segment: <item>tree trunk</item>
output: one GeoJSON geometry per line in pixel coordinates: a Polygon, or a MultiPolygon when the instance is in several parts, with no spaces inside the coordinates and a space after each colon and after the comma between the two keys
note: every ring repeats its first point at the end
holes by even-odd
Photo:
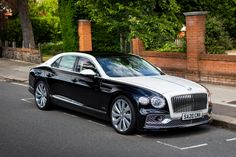
{"type": "Polygon", "coordinates": [[[31,21],[29,15],[28,9],[28,5],[27,1],[29,0],[16,0],[17,2],[17,7],[19,14],[20,21],[23,37],[24,44],[23,47],[28,48],[35,48],[34,34],[33,33],[31,21]]]}
{"type": "Polygon", "coordinates": [[[124,38],[123,33],[120,33],[120,52],[123,52],[124,50],[124,38]]]}

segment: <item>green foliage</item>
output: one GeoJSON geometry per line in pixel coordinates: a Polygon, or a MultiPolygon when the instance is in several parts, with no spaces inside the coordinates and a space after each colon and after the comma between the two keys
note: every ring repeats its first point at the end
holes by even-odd
{"type": "Polygon", "coordinates": [[[178,27],[177,23],[176,25],[163,16],[164,17],[158,17],[155,16],[151,17],[146,17],[139,20],[135,19],[131,24],[132,29],[131,30],[130,37],[139,37],[142,41],[143,39],[146,49],[154,49],[162,47],[165,43],[166,42],[170,41],[174,41],[176,35],[176,31],[178,27]]]}
{"type": "MultiPolygon", "coordinates": [[[[185,18],[182,13],[189,11],[198,11],[200,10],[209,11],[209,19],[207,20],[206,41],[207,50],[212,53],[221,53],[225,50],[236,46],[236,1],[234,0],[175,0],[131,0],[127,1],[115,0],[42,0],[38,1],[32,0],[28,0],[30,8],[30,14],[32,21],[33,29],[36,42],[53,42],[60,41],[63,37],[63,47],[64,51],[76,51],[78,46],[77,35],[77,19],[88,19],[92,20],[93,46],[94,51],[118,51],[128,49],[130,39],[134,37],[138,37],[144,41],[146,49],[155,49],[163,51],[182,51],[175,47],[173,42],[183,23],[185,23],[185,18]],[[60,12],[60,20],[57,18],[60,12]]],[[[12,19],[8,20],[6,30],[0,33],[1,40],[16,41],[19,46],[22,44],[22,38],[20,25],[16,14],[12,19]]]]}
{"type": "MultiPolygon", "coordinates": [[[[99,25],[103,25],[107,32],[115,32],[125,38],[123,40],[130,39],[134,37],[138,37],[144,41],[146,48],[151,49],[161,47],[166,40],[173,40],[177,32],[181,26],[177,19],[175,15],[179,10],[179,8],[175,1],[176,0],[162,0],[158,1],[154,0],[132,0],[128,1],[112,0],[78,0],[77,5],[78,7],[83,9],[82,13],[87,13],[87,17],[99,25]]],[[[120,36],[115,36],[118,38],[120,36]]]]}
{"type": "MultiPolygon", "coordinates": [[[[58,13],[57,8],[57,0],[46,0],[40,1],[36,3],[35,2],[34,0],[29,0],[30,12],[32,25],[34,34],[35,40],[36,43],[53,42],[60,41],[61,39],[60,25],[59,21],[60,22],[59,18],[57,14],[58,13]]],[[[19,19],[17,14],[14,14],[14,16],[9,18],[7,21],[6,27],[3,32],[0,32],[1,36],[1,40],[7,40],[11,42],[14,41],[16,42],[17,46],[22,46],[22,33],[19,19]]]]}
{"type": "Polygon", "coordinates": [[[105,28],[104,30],[104,26],[97,24],[93,23],[92,25],[92,29],[93,39],[92,37],[93,47],[94,51],[99,52],[105,51],[110,52],[118,52],[120,51],[119,42],[119,35],[118,33],[113,31],[111,32],[107,32],[105,28]]]}
{"type": "MultiPolygon", "coordinates": [[[[53,42],[60,41],[61,39],[60,29],[59,24],[59,18],[57,17],[38,17],[36,18],[32,18],[31,20],[36,43],[53,42]]],[[[16,42],[17,46],[22,46],[22,35],[20,23],[19,18],[15,18],[17,19],[11,19],[7,21],[6,29],[5,30],[1,35],[1,40],[6,40],[11,42],[14,41],[16,42]]]]}
{"type": "Polygon", "coordinates": [[[11,20],[8,20],[6,26],[5,31],[1,32],[0,33],[0,39],[3,41],[13,42],[14,41],[16,42],[17,46],[22,46],[22,35],[20,23],[19,19],[15,19],[11,20]]]}
{"type": "Polygon", "coordinates": [[[74,1],[72,0],[60,0],[59,3],[59,13],[61,25],[61,29],[63,44],[63,50],[66,51],[77,51],[78,44],[77,40],[76,26],[77,26],[74,21],[75,11],[74,5],[74,1]]]}
{"type": "Polygon", "coordinates": [[[54,16],[58,17],[58,1],[56,0],[43,0],[36,2],[34,1],[36,0],[28,0],[29,2],[28,1],[30,8],[29,6],[30,12],[30,16],[33,17],[43,16],[52,17],[56,17],[54,16]]]}
{"type": "Polygon", "coordinates": [[[170,42],[172,41],[166,42],[165,43],[161,48],[157,49],[157,51],[164,52],[181,52],[185,53],[186,51],[186,43],[185,39],[182,39],[181,42],[183,43],[182,47],[176,46],[175,42],[170,42]]]}
{"type": "Polygon", "coordinates": [[[60,21],[58,14],[58,1],[56,0],[42,0],[35,3],[35,0],[29,0],[30,15],[31,17],[33,29],[34,34],[36,43],[53,42],[59,41],[61,40],[60,21]]]}
{"type": "Polygon", "coordinates": [[[40,49],[43,55],[48,55],[53,56],[62,52],[63,52],[63,43],[61,42],[51,43],[52,42],[48,43],[44,43],[40,45],[40,49]]]}
{"type": "Polygon", "coordinates": [[[35,38],[36,43],[53,42],[59,41],[61,40],[60,23],[59,17],[48,17],[42,16],[44,17],[36,17],[31,19],[32,21],[33,30],[35,38]]]}
{"type": "MultiPolygon", "coordinates": [[[[224,27],[225,34],[229,34],[230,37],[233,41],[235,45],[236,43],[236,6],[236,0],[203,0],[205,1],[199,0],[176,0],[179,5],[180,5],[182,21],[184,24],[184,18],[182,15],[183,12],[196,11],[209,11],[209,16],[216,16],[219,21],[218,23],[220,27],[224,27]]],[[[212,31],[208,29],[209,27],[208,26],[207,30],[205,31],[210,32],[212,31]]],[[[211,38],[211,36],[210,36],[206,38],[211,38]]],[[[209,34],[208,32],[207,36],[209,34]]],[[[223,31],[222,29],[221,32],[223,31]]],[[[211,39],[214,40],[216,39],[211,39]]],[[[224,39],[227,40],[229,39],[224,39]]]]}
{"type": "Polygon", "coordinates": [[[206,42],[205,42],[207,50],[210,53],[217,54],[226,52],[224,51],[233,48],[233,42],[228,33],[225,29],[226,29],[224,26],[224,21],[218,17],[208,17],[206,25],[206,42]]]}

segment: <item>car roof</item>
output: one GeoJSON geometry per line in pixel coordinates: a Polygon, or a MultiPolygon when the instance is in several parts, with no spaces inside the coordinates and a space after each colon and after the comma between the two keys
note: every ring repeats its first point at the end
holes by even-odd
{"type": "Polygon", "coordinates": [[[86,53],[96,58],[101,57],[108,57],[123,56],[132,56],[132,54],[125,53],[121,52],[79,52],[82,53],[86,53]]]}
{"type": "Polygon", "coordinates": [[[89,51],[85,52],[64,52],[60,53],[57,55],[51,58],[47,61],[40,65],[50,65],[56,60],[62,56],[72,55],[76,56],[87,57],[91,59],[96,59],[102,57],[100,58],[107,57],[112,57],[125,56],[129,57],[127,56],[133,56],[135,55],[119,52],[100,52],[89,51]]]}

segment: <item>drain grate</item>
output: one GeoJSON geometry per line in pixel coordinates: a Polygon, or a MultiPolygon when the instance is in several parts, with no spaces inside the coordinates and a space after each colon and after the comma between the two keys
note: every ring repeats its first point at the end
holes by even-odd
{"type": "Polygon", "coordinates": [[[231,101],[226,103],[231,104],[236,105],[236,101],[231,101]]]}

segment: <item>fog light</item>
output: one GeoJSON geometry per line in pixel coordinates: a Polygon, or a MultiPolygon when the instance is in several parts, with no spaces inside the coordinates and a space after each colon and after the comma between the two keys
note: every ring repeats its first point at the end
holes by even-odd
{"type": "Polygon", "coordinates": [[[161,122],[162,121],[164,117],[162,116],[156,116],[155,120],[161,122]]]}

